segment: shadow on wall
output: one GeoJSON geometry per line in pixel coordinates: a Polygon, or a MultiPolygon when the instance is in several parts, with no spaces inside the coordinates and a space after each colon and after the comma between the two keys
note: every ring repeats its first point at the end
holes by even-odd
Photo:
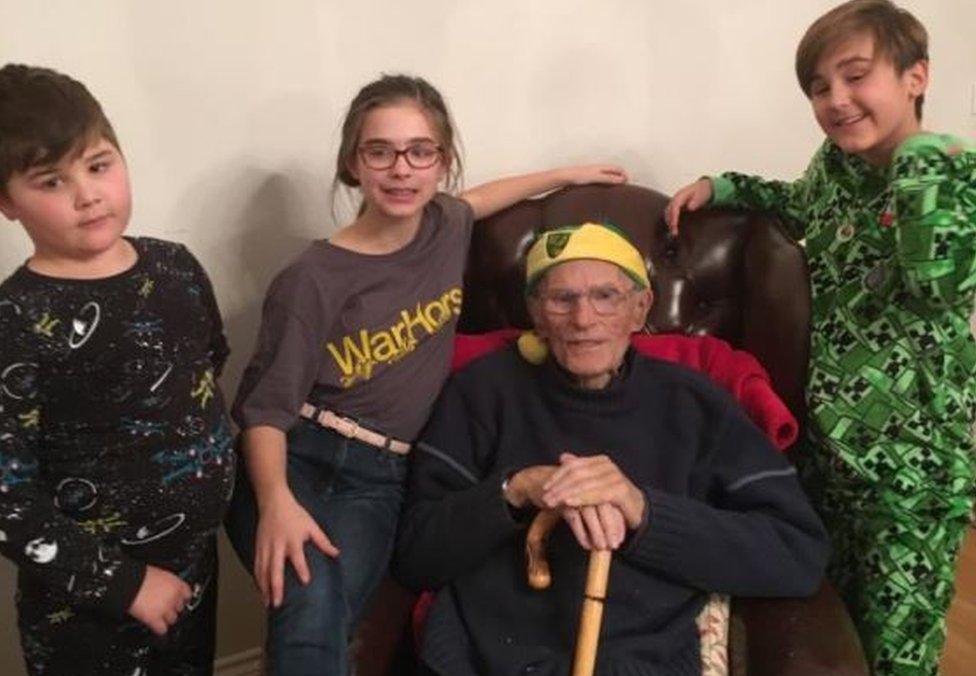
{"type": "MultiPolygon", "coordinates": [[[[224,314],[225,329],[232,351],[221,380],[228,406],[232,404],[241,375],[252,355],[260,322],[264,294],[275,275],[300,253],[313,239],[326,236],[328,220],[308,195],[321,195],[323,190],[306,175],[296,174],[269,173],[256,182],[251,175],[246,182],[256,186],[247,200],[241,200],[242,213],[229,230],[228,245],[216,254],[221,275],[213,281],[221,298],[234,298],[233,310],[224,314]]],[[[219,594],[217,657],[226,659],[262,645],[264,633],[264,612],[249,570],[244,567],[222,534],[220,542],[221,570],[219,594]]]]}
{"type": "MultiPolygon", "coordinates": [[[[308,175],[295,179],[280,172],[263,178],[245,203],[227,250],[222,255],[223,283],[233,284],[233,293],[237,301],[230,312],[225,310],[225,331],[231,344],[232,354],[222,379],[228,399],[232,400],[242,372],[252,354],[260,322],[263,300],[269,285],[276,275],[315,239],[327,236],[324,214],[309,203],[308,175]]],[[[218,293],[222,298],[231,295],[218,293]]]]}

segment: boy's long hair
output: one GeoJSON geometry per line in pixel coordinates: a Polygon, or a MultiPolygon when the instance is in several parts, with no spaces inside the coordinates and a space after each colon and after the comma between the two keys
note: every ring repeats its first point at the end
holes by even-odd
{"type": "MultiPolygon", "coordinates": [[[[818,62],[823,54],[844,40],[866,32],[874,38],[875,55],[889,58],[899,76],[920,61],[928,61],[928,38],[926,29],[912,14],[887,0],[851,0],[834,8],[819,18],[808,28],[797,49],[795,67],[797,77],[802,90],[809,98],[811,85],[818,62]]],[[[920,95],[915,102],[915,111],[917,119],[921,120],[924,95],[920,95]]]]}
{"type": "Polygon", "coordinates": [[[6,194],[7,184],[12,175],[38,165],[58,162],[70,153],[81,153],[88,144],[102,138],[119,148],[115,133],[100,105],[83,84],[66,75],[47,68],[8,63],[0,71],[0,194],[6,194]]]}

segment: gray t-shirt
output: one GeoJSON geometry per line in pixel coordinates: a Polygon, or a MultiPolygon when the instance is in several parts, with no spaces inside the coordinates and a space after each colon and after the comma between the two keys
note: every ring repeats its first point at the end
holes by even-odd
{"type": "Polygon", "coordinates": [[[286,431],[296,422],[301,404],[307,401],[359,419],[374,429],[411,441],[421,429],[448,373],[455,329],[462,301],[462,277],[473,224],[473,212],[465,201],[440,193],[426,206],[417,236],[403,248],[386,256],[361,254],[332,245],[326,240],[316,241],[274,279],[267,294],[255,353],[244,373],[232,411],[235,421],[243,428],[264,424],[286,431]]]}

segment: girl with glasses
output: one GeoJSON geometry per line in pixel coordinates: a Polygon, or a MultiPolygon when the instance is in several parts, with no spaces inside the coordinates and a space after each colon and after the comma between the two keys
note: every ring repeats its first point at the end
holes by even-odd
{"type": "Polygon", "coordinates": [[[576,183],[624,183],[624,170],[608,165],[569,167],[493,181],[453,196],[462,170],[453,125],[442,96],[424,79],[398,75],[383,77],[365,86],[352,101],[343,125],[335,183],[358,190],[363,200],[356,218],[329,239],[316,241],[275,279],[268,292],[255,353],[244,374],[232,413],[242,429],[241,448],[245,467],[228,518],[228,531],[240,556],[252,571],[269,611],[268,658],[273,674],[348,674],[348,640],[361,611],[388,566],[403,492],[407,453],[447,375],[461,299],[462,277],[473,222],[530,196],[576,183]]]}

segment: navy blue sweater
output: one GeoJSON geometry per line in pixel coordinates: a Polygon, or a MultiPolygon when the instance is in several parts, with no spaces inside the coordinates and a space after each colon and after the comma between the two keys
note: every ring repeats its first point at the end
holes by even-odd
{"type": "Polygon", "coordinates": [[[435,455],[416,452],[394,568],[402,581],[415,589],[440,589],[428,619],[421,658],[444,676],[569,673],[588,559],[565,525],[557,526],[547,544],[554,584],[543,593],[528,588],[523,554],[525,522],[513,516],[499,489],[504,475],[525,466],[558,463],[559,453],[607,454],[647,496],[645,519],[613,557],[597,669],[600,674],[699,674],[701,667],[695,619],[710,592],[755,596],[809,595],[820,585],[827,554],[827,537],[790,467],[727,394],[697,374],[677,366],[630,353],[623,373],[604,390],[580,390],[556,365],[530,366],[512,349],[480,359],[449,381],[421,440],[443,451],[475,477],[477,484],[435,455]]]}

